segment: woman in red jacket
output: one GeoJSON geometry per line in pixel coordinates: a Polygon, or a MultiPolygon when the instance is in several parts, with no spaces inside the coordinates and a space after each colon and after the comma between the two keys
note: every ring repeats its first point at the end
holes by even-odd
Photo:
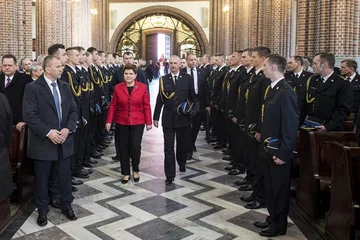
{"type": "Polygon", "coordinates": [[[148,131],[152,128],[151,112],[149,96],[146,85],[135,80],[137,71],[137,67],[131,64],[126,64],[124,67],[124,79],[125,81],[116,85],[111,103],[109,107],[106,123],[106,128],[109,132],[113,120],[116,124],[115,134],[119,137],[118,146],[120,156],[121,170],[123,176],[122,183],[125,184],[130,180],[130,158],[131,156],[134,181],[138,182],[140,177],[139,174],[139,166],[141,150],[141,142],[145,124],[148,131]]]}

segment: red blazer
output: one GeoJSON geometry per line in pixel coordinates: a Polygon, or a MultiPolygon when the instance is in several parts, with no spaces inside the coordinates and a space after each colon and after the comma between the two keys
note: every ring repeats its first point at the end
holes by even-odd
{"type": "Polygon", "coordinates": [[[108,109],[108,113],[106,123],[112,123],[113,121],[117,124],[130,126],[131,125],[138,125],[143,124],[150,125],[152,124],[150,103],[149,96],[146,85],[142,83],[135,81],[135,84],[130,96],[125,82],[120,83],[115,86],[115,88],[112,100],[108,109]]]}

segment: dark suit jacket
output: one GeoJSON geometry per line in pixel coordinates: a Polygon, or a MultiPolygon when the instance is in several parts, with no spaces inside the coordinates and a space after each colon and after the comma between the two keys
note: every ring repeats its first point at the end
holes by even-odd
{"type": "MultiPolygon", "coordinates": [[[[198,82],[198,91],[199,107],[200,111],[199,109],[200,114],[205,112],[205,107],[206,107],[210,106],[208,92],[208,86],[206,83],[206,73],[202,70],[198,68],[196,68],[198,82]]],[[[185,69],[181,69],[181,71],[183,74],[187,74],[187,68],[183,68],[185,69]]]]}
{"type": "Polygon", "coordinates": [[[5,95],[0,94],[0,167],[0,202],[7,198],[11,194],[13,190],[12,173],[11,167],[9,159],[8,149],[10,149],[12,136],[12,125],[13,123],[12,118],[12,114],[10,106],[8,101],[5,95]]]}
{"type": "MultiPolygon", "coordinates": [[[[30,159],[43,160],[51,161],[58,160],[58,145],[53,144],[46,136],[51,129],[58,129],[58,118],[54,98],[52,92],[44,78],[44,74],[35,81],[27,85],[25,89],[23,107],[23,114],[25,123],[28,125],[28,150],[27,154],[30,159]]],[[[62,120],[61,124],[61,128],[68,128],[70,132],[74,132],[76,129],[76,122],[78,118],[77,108],[72,95],[69,85],[61,80],[57,80],[61,97],[62,120]]],[[[72,134],[69,134],[67,140],[62,144],[63,158],[69,157],[74,153],[73,140],[72,134]]]]}
{"type": "MultiPolygon", "coordinates": [[[[305,99],[300,116],[307,116],[312,120],[323,124],[328,131],[342,131],[344,122],[350,114],[353,102],[353,96],[351,87],[349,81],[334,73],[327,79],[325,83],[322,83],[319,76],[313,76],[307,81],[309,81],[305,99]]],[[[301,124],[305,121],[301,118],[300,122],[301,124]]]]}
{"type": "Polygon", "coordinates": [[[16,71],[13,79],[7,88],[5,88],[6,75],[2,74],[0,76],[0,93],[4,93],[7,98],[9,102],[11,109],[13,113],[13,124],[15,125],[20,122],[23,122],[22,111],[22,109],[23,97],[26,84],[33,82],[32,78],[27,74],[21,73],[17,71],[16,71]]]}
{"type": "Polygon", "coordinates": [[[259,151],[262,156],[273,157],[266,153],[263,147],[263,143],[266,138],[271,137],[280,139],[280,145],[278,150],[276,151],[275,156],[288,163],[294,156],[293,152],[295,149],[298,126],[299,114],[298,116],[297,98],[295,93],[289,84],[288,85],[284,79],[275,84],[274,88],[269,87],[264,103],[264,108],[263,119],[261,127],[261,135],[259,151]]]}
{"type": "Polygon", "coordinates": [[[360,75],[356,73],[356,74],[355,78],[351,81],[351,87],[353,91],[353,102],[352,113],[356,113],[355,114],[356,117],[360,106],[360,75]]]}
{"type": "Polygon", "coordinates": [[[183,127],[191,125],[191,120],[190,115],[181,115],[177,114],[176,110],[179,105],[187,100],[191,101],[194,105],[194,110],[199,112],[199,101],[195,93],[194,88],[194,84],[191,76],[180,72],[176,87],[175,85],[171,73],[161,77],[159,81],[160,86],[153,117],[153,120],[159,120],[161,110],[164,105],[162,117],[162,126],[166,128],[183,127]],[[173,94],[172,98],[170,96],[173,94]]]}

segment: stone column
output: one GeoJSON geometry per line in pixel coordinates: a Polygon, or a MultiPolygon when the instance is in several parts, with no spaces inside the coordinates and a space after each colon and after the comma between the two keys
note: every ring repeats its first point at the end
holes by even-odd
{"type": "Polygon", "coordinates": [[[91,20],[92,16],[91,11],[91,0],[82,0],[79,2],[72,2],[72,37],[72,46],[81,46],[85,48],[86,50],[91,44],[91,20]]]}

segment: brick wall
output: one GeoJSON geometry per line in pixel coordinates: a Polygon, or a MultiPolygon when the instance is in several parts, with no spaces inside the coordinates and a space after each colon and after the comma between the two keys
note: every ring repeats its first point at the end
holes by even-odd
{"type": "Polygon", "coordinates": [[[32,49],[32,28],[31,30],[32,14],[31,9],[32,5],[31,1],[23,0],[16,1],[0,0],[0,30],[1,34],[0,41],[0,56],[5,55],[3,54],[11,53],[18,57],[19,59],[25,57],[31,57],[32,49]]]}

